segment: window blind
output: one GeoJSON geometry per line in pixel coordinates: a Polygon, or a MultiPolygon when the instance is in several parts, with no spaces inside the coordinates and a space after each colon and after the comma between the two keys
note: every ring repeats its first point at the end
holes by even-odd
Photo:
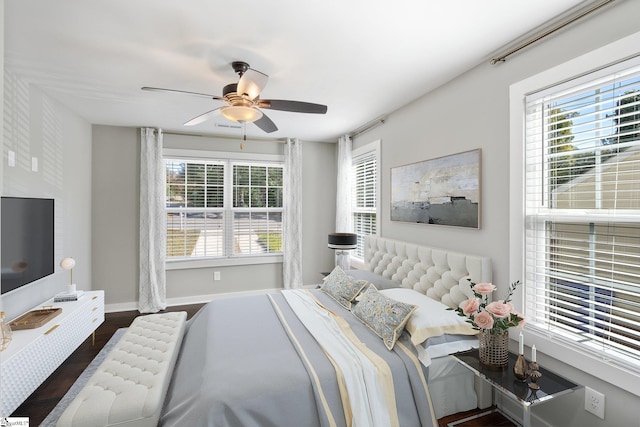
{"type": "Polygon", "coordinates": [[[239,256],[252,256],[282,252],[283,167],[281,163],[257,163],[222,160],[165,159],[166,179],[167,260],[239,256]]]}
{"type": "Polygon", "coordinates": [[[525,315],[530,326],[541,329],[563,341],[617,363],[632,364],[640,371],[640,66],[629,64],[625,67],[618,64],[615,71],[599,70],[597,77],[582,76],[577,82],[569,82],[526,98],[525,143],[525,315]]]}
{"type": "Polygon", "coordinates": [[[357,247],[351,255],[357,258],[364,259],[364,236],[376,234],[377,221],[376,217],[377,209],[377,150],[372,150],[353,158],[352,163],[353,206],[352,210],[353,214],[354,232],[358,237],[358,242],[357,247]]]}

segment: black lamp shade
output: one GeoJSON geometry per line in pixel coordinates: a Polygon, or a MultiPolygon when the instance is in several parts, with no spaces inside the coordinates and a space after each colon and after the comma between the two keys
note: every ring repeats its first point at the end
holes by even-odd
{"type": "Polygon", "coordinates": [[[332,249],[345,250],[355,249],[357,246],[357,235],[353,233],[333,233],[328,235],[328,247],[332,249]]]}

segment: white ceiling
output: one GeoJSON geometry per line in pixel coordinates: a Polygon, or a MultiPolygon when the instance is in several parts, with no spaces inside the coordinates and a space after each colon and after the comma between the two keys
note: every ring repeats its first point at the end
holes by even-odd
{"type": "MultiPolygon", "coordinates": [[[[583,1],[579,0],[269,0],[5,0],[5,66],[13,73],[33,84],[93,124],[160,127],[166,130],[240,136],[240,129],[220,126],[234,124],[221,117],[188,129],[181,124],[196,116],[225,104],[218,101],[184,95],[141,91],[142,85],[221,95],[224,85],[238,81],[229,63],[240,60],[271,77],[260,97],[312,102],[328,105],[327,115],[305,114],[264,110],[280,129],[269,137],[297,137],[309,140],[333,140],[378,117],[392,111],[485,60],[499,48],[583,1]]],[[[253,125],[247,125],[247,137],[268,136],[253,125]]]]}

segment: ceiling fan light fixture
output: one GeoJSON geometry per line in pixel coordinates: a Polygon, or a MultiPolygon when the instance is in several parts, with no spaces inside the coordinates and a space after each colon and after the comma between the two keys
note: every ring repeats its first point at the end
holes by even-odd
{"type": "Polygon", "coordinates": [[[261,111],[255,108],[246,106],[226,106],[221,109],[221,114],[226,118],[233,121],[238,122],[243,122],[250,123],[260,119],[264,115],[261,111]]]}

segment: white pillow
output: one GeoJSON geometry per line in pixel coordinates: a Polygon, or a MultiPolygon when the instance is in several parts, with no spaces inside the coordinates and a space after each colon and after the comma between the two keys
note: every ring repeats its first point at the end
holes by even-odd
{"type": "Polygon", "coordinates": [[[415,345],[418,355],[419,360],[423,363],[424,366],[429,366],[432,359],[435,359],[455,353],[469,350],[473,348],[478,348],[478,340],[476,336],[468,335],[458,335],[446,334],[441,336],[429,338],[419,345],[415,345]]]}
{"type": "Polygon", "coordinates": [[[409,304],[415,305],[418,307],[406,323],[405,328],[411,335],[411,340],[414,345],[420,344],[429,338],[439,336],[446,334],[467,335],[475,335],[479,332],[466,322],[466,317],[459,316],[454,310],[448,310],[446,305],[412,289],[402,288],[381,290],[380,292],[390,298],[409,304]]]}

